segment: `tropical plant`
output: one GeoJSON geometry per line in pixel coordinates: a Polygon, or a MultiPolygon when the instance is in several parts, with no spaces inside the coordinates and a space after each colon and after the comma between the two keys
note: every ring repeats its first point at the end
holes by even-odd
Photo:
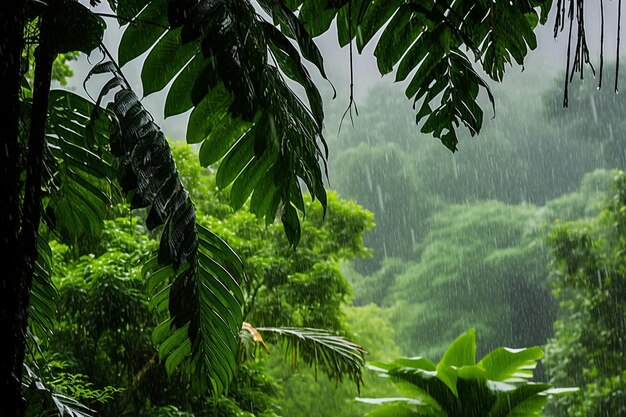
{"type": "Polygon", "coordinates": [[[91,383],[87,382],[84,375],[63,373],[68,364],[56,361],[48,361],[44,364],[47,369],[42,374],[42,370],[25,364],[25,395],[28,399],[26,412],[27,416],[38,416],[56,414],[73,417],[91,417],[95,411],[86,406],[86,402],[99,403],[105,403],[111,400],[119,390],[109,386],[102,389],[95,389],[91,383]]]}
{"type": "MultiPolygon", "coordinates": [[[[259,2],[273,21],[256,12],[250,1],[108,0],[121,23],[129,23],[118,53],[121,65],[149,50],[142,72],[144,95],[160,90],[172,82],[164,108],[169,116],[193,108],[187,135],[188,143],[202,143],[200,160],[203,166],[221,160],[217,180],[221,187],[231,186],[231,204],[240,208],[251,195],[250,209],[270,222],[280,216],[289,241],[296,246],[300,238],[301,182],[307,186],[311,196],[326,204],[320,162],[324,162],[321,98],[302,62],[302,56],[324,73],[322,58],[311,37],[326,31],[336,15],[341,45],[355,39],[360,50],[389,19],[377,49],[380,71],[387,73],[400,61],[397,78],[402,79],[419,67],[406,93],[418,100],[425,96],[418,119],[428,116],[422,130],[436,134],[451,150],[456,148],[455,126],[463,122],[473,134],[479,131],[483,113],[476,103],[479,89],[488,87],[473,69],[462,47],[467,46],[493,79],[501,79],[505,64],[514,58],[519,64],[535,41],[533,30],[540,18],[534,7],[541,6],[542,22],[546,19],[550,1],[524,1],[512,7],[504,3],[462,1],[450,6],[437,2],[301,1],[263,0],[259,2]],[[308,103],[304,104],[289,87],[282,74],[304,87],[308,103]],[[434,110],[429,103],[442,93],[442,99],[434,110]]],[[[91,227],[102,222],[103,186],[111,194],[126,193],[134,208],[149,207],[148,228],[163,227],[158,255],[146,267],[152,287],[161,289],[154,306],[170,310],[162,326],[159,341],[171,369],[185,362],[200,389],[224,390],[234,375],[237,336],[242,320],[241,266],[238,257],[221,239],[197,223],[194,206],[179,178],[166,141],[102,43],[105,26],[101,16],[74,0],[21,1],[10,2],[0,12],[3,53],[0,66],[3,124],[0,133],[0,191],[6,202],[0,213],[1,251],[8,260],[0,300],[0,334],[9,335],[8,353],[0,364],[0,390],[10,398],[0,405],[3,414],[23,415],[21,392],[28,312],[38,249],[37,243],[42,217],[49,231],[64,230],[63,217],[42,216],[42,204],[55,187],[47,188],[48,180],[72,185],[58,187],[71,201],[76,224],[91,226],[80,234],[98,231],[91,227]],[[50,160],[48,115],[53,61],[60,54],[99,49],[108,57],[91,72],[112,74],[95,104],[74,96],[62,115],[68,123],[54,135],[69,143],[86,140],[86,146],[60,147],[61,154],[53,155],[58,161],[73,158],[75,165],[66,171],[44,162],[50,160]],[[77,171],[88,171],[92,161],[107,161],[119,175],[96,175],[98,187],[77,171]],[[35,70],[32,87],[23,76],[22,57],[27,43],[34,51],[35,70]],[[106,111],[98,106],[116,89],[106,111]],[[103,132],[105,141],[87,140],[103,132]],[[104,156],[109,152],[116,158],[109,160],[104,156]]]]}
{"type": "MultiPolygon", "coordinates": [[[[158,334],[159,314],[152,313],[145,295],[146,290],[141,274],[140,261],[156,243],[145,238],[142,223],[133,217],[126,217],[104,222],[103,244],[96,253],[74,259],[68,246],[55,242],[51,244],[58,265],[53,277],[58,289],[60,314],[55,333],[44,346],[43,358],[59,357],[69,364],[65,374],[53,376],[57,382],[67,380],[63,385],[70,385],[77,380],[68,380],[68,375],[81,374],[97,389],[118,388],[112,392],[115,401],[100,401],[90,397],[82,398],[86,406],[102,415],[117,415],[124,412],[136,415],[148,415],[160,407],[173,406],[199,413],[215,405],[204,395],[199,395],[191,388],[193,380],[182,372],[168,373],[167,362],[159,360],[159,352],[155,352],[150,336],[158,334]]],[[[264,364],[253,360],[256,356],[255,342],[268,343],[267,349],[275,354],[283,350],[291,367],[303,362],[319,370],[337,382],[350,378],[357,384],[361,383],[364,349],[332,331],[286,327],[256,329],[245,323],[238,335],[237,372],[229,388],[229,398],[240,407],[252,407],[259,412],[273,406],[275,394],[267,391],[267,400],[252,392],[244,403],[238,397],[270,377],[263,376],[264,364]]],[[[255,298],[262,308],[264,295],[255,298]]],[[[333,310],[327,310],[327,316],[334,314],[333,310]]]]}
{"type": "MultiPolygon", "coordinates": [[[[320,417],[362,417],[369,409],[368,405],[354,401],[356,395],[372,397],[397,396],[397,391],[391,382],[377,378],[374,372],[368,371],[363,372],[363,383],[359,390],[352,384],[338,384],[333,380],[319,375],[311,368],[299,367],[295,373],[284,360],[273,355],[267,359],[268,373],[278,381],[282,387],[281,392],[276,401],[281,410],[280,415],[293,417],[313,415],[320,417]],[[319,398],[324,398],[324,407],[320,407],[319,398]]],[[[400,352],[394,341],[394,331],[388,310],[372,305],[362,307],[345,306],[344,310],[347,324],[346,329],[352,340],[367,348],[367,358],[372,361],[376,360],[383,361],[398,357],[400,352]]]]}
{"type": "Polygon", "coordinates": [[[391,378],[407,396],[398,398],[357,398],[360,401],[380,406],[367,415],[374,417],[398,416],[493,417],[523,417],[540,416],[550,396],[568,394],[576,391],[576,388],[552,388],[549,384],[529,382],[538,361],[543,355],[543,351],[538,347],[519,349],[497,348],[486,355],[477,364],[475,331],[471,330],[456,339],[448,348],[442,358],[437,364],[424,357],[403,358],[387,363],[373,363],[368,367],[379,372],[380,377],[391,378]]]}
{"type": "MultiPolygon", "coordinates": [[[[150,206],[147,224],[150,229],[163,225],[159,255],[146,267],[152,287],[162,296],[153,300],[155,307],[169,307],[171,315],[162,323],[159,341],[166,344],[170,370],[192,355],[189,368],[199,388],[223,392],[234,374],[238,332],[242,321],[241,265],[239,259],[217,236],[196,224],[194,207],[180,181],[165,138],[136,97],[114,62],[107,61],[94,67],[92,75],[109,71],[115,75],[104,87],[95,106],[77,96],[60,117],[67,121],[63,130],[54,132],[55,138],[64,143],[76,138],[88,142],[99,121],[105,126],[106,142],[87,143],[81,147],[57,147],[56,160],[74,158],[74,170],[58,173],[63,164],[49,166],[45,141],[49,96],[51,69],[56,55],[78,50],[88,53],[101,45],[105,25],[100,17],[76,1],[60,0],[29,5],[22,1],[4,11],[15,25],[8,26],[8,50],[22,52],[24,24],[34,29],[27,41],[35,46],[35,71],[33,92],[25,79],[20,103],[19,90],[7,92],[7,104],[15,107],[7,120],[15,116],[14,130],[6,130],[6,161],[3,182],[10,203],[2,218],[10,258],[9,276],[13,277],[4,293],[2,325],[6,333],[16,335],[8,361],[3,361],[2,380],[12,399],[5,407],[21,415],[24,406],[19,394],[26,332],[26,314],[37,252],[36,240],[41,217],[42,187],[48,185],[44,174],[49,172],[52,186],[61,181],[62,187],[50,187],[66,193],[65,205],[51,206],[51,212],[68,213],[58,207],[70,208],[71,219],[88,226],[98,225],[104,217],[102,208],[111,205],[102,190],[76,171],[87,171],[92,162],[109,161],[102,155],[110,149],[119,178],[112,171],[101,177],[106,185],[119,183],[135,208],[150,206]],[[99,108],[102,98],[113,89],[119,89],[105,112],[99,108]],[[29,155],[25,166],[17,166],[26,148],[29,155]],[[24,171],[26,180],[23,190],[18,176],[24,171]],[[72,188],[62,186],[74,183],[80,186],[72,188]],[[19,127],[30,125],[30,133],[19,127]],[[23,118],[17,116],[21,103],[23,118]],[[73,36],[82,31],[83,37],[73,36]]],[[[171,4],[168,28],[167,3],[152,2],[149,10],[165,23],[155,39],[146,31],[140,31],[135,47],[154,41],[167,29],[171,37],[187,42],[202,35],[199,25],[217,30],[223,22],[234,24],[231,31],[221,32],[222,41],[216,42],[210,36],[199,62],[208,71],[218,58],[220,71],[193,95],[194,100],[209,93],[226,101],[230,111],[227,117],[216,108],[203,110],[204,124],[213,117],[237,125],[229,138],[223,132],[216,136],[222,148],[220,159],[245,132],[235,148],[234,165],[223,162],[218,178],[223,185],[229,185],[241,174],[243,158],[264,154],[261,163],[253,163],[233,188],[233,205],[242,206],[264,175],[264,186],[251,205],[271,223],[279,210],[292,244],[297,244],[301,233],[296,207],[303,209],[299,177],[307,184],[313,197],[326,201],[318,158],[323,156],[316,142],[321,136],[321,102],[300,61],[300,55],[279,30],[257,15],[249,2],[225,2],[220,9],[221,21],[187,22],[188,6],[171,4]],[[270,43],[286,67],[293,68],[308,92],[310,109],[299,101],[280,76],[277,67],[268,64],[267,53],[270,43]],[[263,69],[263,89],[256,77],[263,69]],[[243,36],[253,28],[259,36],[243,36]],[[233,60],[232,48],[240,49],[233,60]],[[243,77],[248,83],[238,84],[243,77]],[[272,166],[272,174],[265,175],[272,166]]],[[[303,53],[321,67],[321,56],[305,31],[298,31],[303,53]]],[[[137,12],[150,2],[109,2],[124,13],[137,12]]],[[[45,217],[46,225],[50,230],[72,229],[58,216],[45,217]]],[[[4,76],[20,78],[19,58],[17,66],[3,65],[4,76]]],[[[298,26],[296,16],[285,8],[283,14],[298,26]]],[[[184,94],[193,86],[193,80],[183,83],[184,94]]],[[[199,42],[192,42],[187,48],[199,52],[199,42]]],[[[79,232],[97,232],[97,228],[90,227],[79,232]]],[[[177,63],[167,55],[168,62],[177,63]]]]}
{"type": "Polygon", "coordinates": [[[141,211],[130,215],[128,206],[120,205],[111,214],[119,217],[105,221],[98,243],[82,242],[79,250],[58,241],[50,241],[51,275],[58,292],[59,318],[54,324],[55,334],[41,342],[45,357],[59,357],[71,365],[67,373],[86,375],[95,388],[118,387],[115,399],[104,404],[87,398],[86,405],[102,415],[151,415],[172,407],[199,415],[220,408],[222,415],[235,415],[237,410],[258,414],[271,410],[277,411],[275,404],[281,385],[265,374],[264,355],[257,355],[255,342],[267,341],[267,348],[275,355],[282,350],[289,359],[288,366],[302,362],[327,375],[335,384],[349,378],[359,385],[362,378],[364,350],[340,335],[345,334],[340,306],[349,299],[349,286],[338,270],[338,263],[366,253],[360,237],[371,225],[371,214],[330,192],[325,216],[319,203],[306,202],[308,215],[302,222],[302,237],[297,253],[291,248],[280,226],[266,224],[251,213],[234,211],[229,205],[229,195],[216,189],[214,173],[195,164],[196,153],[189,146],[174,142],[172,149],[181,176],[198,207],[198,219],[221,234],[242,255],[242,266],[248,280],[242,284],[245,318],[259,328],[246,324],[238,330],[237,353],[237,370],[226,397],[215,396],[211,399],[195,390],[193,378],[181,369],[168,369],[167,352],[155,350],[150,336],[158,337],[164,312],[154,309],[153,299],[160,297],[142,277],[142,260],[159,245],[146,231],[145,220],[149,214],[141,211]]]}
{"type": "Polygon", "coordinates": [[[512,4],[485,1],[427,2],[395,0],[387,2],[373,2],[365,0],[293,0],[292,7],[301,6],[299,16],[311,34],[316,35],[325,32],[336,17],[339,45],[352,47],[353,39],[360,53],[380,32],[374,51],[379,71],[384,75],[395,70],[395,81],[403,81],[411,76],[405,93],[417,110],[416,123],[423,121],[420,132],[432,134],[451,150],[456,150],[458,142],[457,129],[462,123],[472,135],[477,134],[482,126],[483,112],[477,101],[479,90],[485,92],[493,106],[494,102],[489,86],[474,69],[472,61],[478,63],[489,77],[496,81],[502,80],[506,64],[522,64],[529,49],[536,48],[536,39],[533,31],[537,24],[546,22],[552,1],[524,0],[512,4]]]}

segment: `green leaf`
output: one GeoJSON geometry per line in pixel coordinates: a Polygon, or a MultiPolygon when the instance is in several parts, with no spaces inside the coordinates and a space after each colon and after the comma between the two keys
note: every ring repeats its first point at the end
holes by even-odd
{"type": "Polygon", "coordinates": [[[362,53],[364,48],[371,40],[374,36],[397,11],[399,7],[403,2],[402,0],[377,0],[372,2],[366,10],[362,20],[357,26],[356,43],[359,53],[362,53]]]}
{"type": "Polygon", "coordinates": [[[421,391],[431,397],[435,403],[448,412],[459,409],[459,402],[456,384],[456,380],[453,375],[443,374],[438,371],[428,371],[417,368],[402,367],[390,369],[387,374],[397,381],[405,381],[412,384],[421,391]],[[443,375],[443,380],[440,376],[443,375]]]}
{"type": "Polygon", "coordinates": [[[273,26],[267,23],[263,27],[271,42],[270,46],[275,58],[281,69],[288,77],[297,82],[304,87],[311,110],[318,123],[322,125],[324,116],[323,110],[322,99],[320,94],[310,77],[308,72],[301,62],[298,52],[284,35],[273,26]]]}
{"type": "Polygon", "coordinates": [[[184,68],[176,77],[169,90],[167,96],[164,109],[164,113],[165,117],[176,115],[184,112],[194,107],[192,99],[191,93],[195,79],[199,77],[201,73],[207,65],[207,60],[205,60],[201,54],[197,54],[184,68]]]}
{"type": "Polygon", "coordinates": [[[320,1],[317,2],[309,1],[303,4],[300,10],[300,19],[304,24],[305,28],[309,34],[313,37],[319,36],[328,30],[336,14],[336,11],[327,9],[324,6],[320,1]]]}
{"type": "Polygon", "coordinates": [[[492,351],[481,360],[479,364],[486,372],[487,378],[494,381],[510,382],[522,382],[532,378],[534,369],[537,365],[537,361],[543,357],[543,352],[541,348],[537,347],[520,349],[499,348],[492,351]]]}
{"type": "MultiPolygon", "coordinates": [[[[293,203],[300,208],[301,196],[295,194],[299,181],[304,182],[314,199],[319,199],[324,207],[326,198],[320,162],[325,163],[320,145],[326,146],[322,133],[323,111],[321,96],[301,61],[302,57],[315,64],[325,77],[322,56],[303,24],[283,0],[264,0],[259,3],[280,27],[279,31],[247,2],[173,1],[168,8],[169,21],[173,31],[151,42],[156,44],[147,59],[142,72],[146,94],[162,88],[175,77],[166,102],[166,115],[176,114],[193,108],[187,127],[187,143],[201,143],[200,162],[204,167],[223,158],[217,176],[218,187],[226,187],[238,179],[231,200],[235,207],[241,206],[248,195],[252,195],[251,205],[268,223],[279,217],[281,208],[293,203]],[[305,88],[308,104],[303,103],[284,80],[283,73],[305,88]],[[265,123],[262,132],[246,143],[251,146],[241,147],[249,128],[259,121],[265,123]],[[261,170],[250,164],[246,175],[239,176],[254,157],[266,154],[261,170]],[[202,53],[193,58],[188,54],[189,42],[198,42],[202,53]],[[276,161],[271,174],[263,175],[269,161],[276,161]],[[262,187],[271,194],[261,197],[255,187],[262,187]],[[273,56],[279,68],[269,63],[268,56],[273,56]],[[288,38],[295,39],[298,50],[288,38]]],[[[284,217],[290,228],[289,236],[296,238],[299,225],[294,222],[299,217],[289,214],[284,217]]],[[[137,55],[134,50],[126,56],[131,59],[137,55]]],[[[151,8],[152,3],[139,15],[138,19],[151,8]]]]}
{"type": "MultiPolygon", "coordinates": [[[[212,132],[216,128],[223,123],[227,123],[229,119],[223,120],[229,117],[226,113],[228,107],[232,101],[232,97],[222,84],[218,85],[210,89],[208,93],[200,103],[195,107],[190,116],[187,129],[187,143],[191,144],[203,142],[212,132]]],[[[230,138],[223,138],[227,142],[230,138]]]]}
{"type": "Polygon", "coordinates": [[[131,19],[139,14],[139,12],[152,0],[117,0],[117,5],[116,14],[121,17],[117,19],[120,26],[123,26],[129,23],[129,19],[131,19]]]}
{"type": "Polygon", "coordinates": [[[285,206],[283,214],[281,218],[284,228],[286,235],[289,241],[294,247],[298,245],[301,235],[300,221],[296,209],[290,204],[285,206]]]}
{"type": "Polygon", "coordinates": [[[182,29],[179,28],[169,31],[160,39],[156,45],[149,53],[143,65],[141,76],[144,97],[156,92],[162,90],[189,62],[199,50],[199,44],[194,42],[186,44],[181,44],[180,35],[182,29]]]}
{"type": "MultiPolygon", "coordinates": [[[[54,218],[45,218],[51,228],[56,229],[63,237],[73,241],[82,237],[94,238],[98,236],[109,208],[119,197],[119,191],[114,182],[117,175],[112,165],[113,156],[103,147],[107,140],[100,128],[91,129],[91,135],[87,134],[91,123],[90,119],[95,107],[85,99],[71,92],[60,90],[52,90],[49,95],[49,114],[46,138],[47,146],[44,161],[46,173],[56,172],[55,176],[44,176],[43,187],[50,199],[45,210],[54,218]]],[[[106,129],[109,125],[100,117],[97,122],[102,122],[106,129]]]]}
{"type": "MultiPolygon", "coordinates": [[[[125,192],[132,196],[131,205],[136,208],[149,208],[146,224],[150,230],[162,225],[162,229],[157,258],[149,260],[142,270],[152,291],[149,307],[159,314],[169,310],[169,318],[155,329],[152,337],[159,345],[159,355],[165,362],[166,370],[170,374],[181,368],[189,372],[193,386],[199,391],[211,388],[219,395],[227,389],[235,373],[238,333],[243,320],[242,313],[243,296],[239,283],[243,275],[241,261],[228,245],[211,232],[197,224],[194,205],[182,184],[172,156],[171,150],[163,134],[132,91],[123,86],[108,106],[112,120],[111,149],[120,160],[121,182],[125,192]]],[[[121,76],[114,71],[113,77],[121,76]]]]}
{"type": "Polygon", "coordinates": [[[151,0],[149,4],[137,15],[134,23],[129,25],[125,30],[120,41],[118,48],[118,61],[120,66],[124,66],[125,64],[141,55],[151,48],[165,32],[168,24],[166,14],[162,12],[167,6],[169,0],[151,0]],[[152,22],[157,24],[148,24],[143,22],[152,22]]]}
{"type": "Polygon", "coordinates": [[[25,415],[56,415],[78,417],[90,417],[94,415],[94,411],[75,399],[58,392],[53,381],[47,381],[35,372],[35,366],[25,363],[23,363],[24,374],[22,383],[25,395],[29,400],[26,405],[25,415]]]}
{"type": "Polygon", "coordinates": [[[216,175],[216,183],[218,187],[225,188],[231,184],[239,175],[252,159],[255,155],[254,148],[256,126],[254,126],[243,135],[232,147],[228,153],[221,162],[216,175]]]}
{"type": "Polygon", "coordinates": [[[222,118],[221,123],[212,129],[207,139],[203,141],[199,153],[200,164],[205,167],[215,163],[222,159],[235,142],[241,138],[243,134],[247,132],[250,128],[250,124],[239,119],[233,119],[227,115],[222,118]]]}
{"type": "Polygon", "coordinates": [[[426,416],[474,416],[497,417],[539,417],[546,404],[549,395],[569,394],[577,389],[558,389],[553,391],[548,384],[529,383],[525,373],[529,363],[535,364],[542,354],[539,348],[522,349],[514,351],[500,347],[487,355],[479,364],[475,366],[475,331],[471,330],[454,340],[437,366],[428,360],[421,357],[395,360],[389,363],[375,363],[369,366],[384,377],[391,377],[411,398],[393,398],[367,399],[366,402],[381,405],[374,412],[367,414],[385,417],[390,417],[397,412],[404,416],[408,411],[422,413],[426,416]],[[508,380],[521,369],[524,374],[522,378],[515,377],[511,384],[499,381],[508,380]]]}
{"type": "MultiPolygon", "coordinates": [[[[156,289],[164,287],[168,292],[171,318],[165,321],[154,330],[152,337],[154,342],[159,345],[159,355],[165,362],[167,371],[170,375],[187,362],[195,387],[211,387],[221,393],[228,387],[236,368],[236,356],[239,329],[243,320],[242,315],[243,295],[235,276],[240,276],[242,270],[241,261],[228,245],[208,230],[198,225],[199,250],[194,269],[184,269],[176,273],[170,268],[161,268],[147,274],[149,282],[162,281],[151,286],[156,289]],[[172,282],[171,289],[167,282],[172,282]]],[[[155,297],[161,297],[163,289],[155,297]]]]}
{"type": "Polygon", "coordinates": [[[278,193],[279,188],[276,184],[275,180],[278,170],[278,168],[275,164],[268,172],[266,176],[261,180],[255,189],[250,200],[250,211],[258,216],[262,218],[265,217],[267,222],[274,222],[274,217],[273,216],[279,203],[280,197],[278,193]]]}
{"type": "Polygon", "coordinates": [[[272,166],[276,159],[276,155],[269,152],[265,152],[259,157],[255,156],[252,160],[242,171],[234,182],[230,192],[231,206],[236,210],[241,208],[263,177],[267,175],[268,169],[272,166]]]}
{"type": "Polygon", "coordinates": [[[501,394],[487,416],[488,417],[499,417],[533,415],[540,413],[547,403],[547,397],[538,395],[549,389],[551,385],[545,384],[540,384],[528,383],[512,390],[507,391],[501,394]]]}
{"type": "Polygon", "coordinates": [[[419,24],[419,22],[415,22],[410,7],[405,5],[400,7],[391,20],[385,31],[383,31],[374,51],[374,55],[377,59],[377,65],[381,74],[386,74],[392,71],[394,66],[406,52],[409,46],[416,40],[420,33],[418,30],[413,30],[415,24],[419,24]]]}
{"type": "Polygon", "coordinates": [[[311,19],[314,23],[305,23],[324,30],[332,19],[336,17],[338,36],[341,45],[346,45],[354,39],[360,51],[378,32],[380,36],[374,51],[381,74],[388,74],[398,64],[396,80],[400,81],[415,73],[406,90],[406,96],[415,103],[426,96],[417,113],[416,124],[426,121],[421,131],[437,137],[452,151],[457,150],[457,128],[463,123],[472,135],[479,133],[482,123],[482,113],[474,91],[481,88],[486,91],[492,104],[493,100],[487,85],[473,70],[466,53],[476,62],[480,62],[485,72],[494,80],[501,81],[506,66],[514,61],[522,66],[528,50],[536,47],[536,37],[533,31],[538,21],[545,22],[552,1],[522,2],[511,5],[506,2],[479,2],[464,0],[447,3],[431,1],[411,2],[389,1],[327,1],[303,0],[301,9],[304,20],[311,19]],[[313,15],[324,9],[324,18],[318,23],[313,15]],[[430,104],[440,93],[442,97],[439,103],[430,104]],[[541,8],[541,18],[537,17],[536,7],[541,8]],[[456,68],[465,67],[471,68],[457,71],[456,68]]]}
{"type": "Polygon", "coordinates": [[[283,0],[259,0],[259,2],[272,16],[275,24],[280,24],[282,31],[288,36],[292,37],[297,43],[304,58],[314,64],[318,69],[323,77],[327,79],[324,67],[323,58],[317,46],[301,21],[287,6],[283,0]]]}
{"type": "Polygon", "coordinates": [[[423,357],[414,357],[412,358],[399,358],[392,362],[393,366],[414,368],[418,369],[422,369],[428,371],[436,371],[436,365],[431,361],[427,358],[423,357]]]}
{"type": "Polygon", "coordinates": [[[52,281],[52,252],[46,240],[40,235],[38,235],[37,244],[37,259],[35,264],[32,288],[30,296],[29,315],[29,330],[39,338],[43,340],[52,335],[54,327],[54,323],[57,318],[57,291],[52,281]]]}
{"type": "Polygon", "coordinates": [[[437,365],[437,371],[452,366],[459,368],[465,366],[471,366],[476,364],[476,343],[475,330],[471,329],[466,333],[460,336],[448,347],[441,360],[437,365]]]}

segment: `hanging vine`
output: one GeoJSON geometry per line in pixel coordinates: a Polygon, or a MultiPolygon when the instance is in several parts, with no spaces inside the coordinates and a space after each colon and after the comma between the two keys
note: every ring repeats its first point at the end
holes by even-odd
{"type": "MultiPolygon", "coordinates": [[[[585,66],[589,66],[595,78],[596,72],[590,58],[590,53],[587,40],[585,14],[585,0],[557,0],[556,15],[554,26],[554,35],[555,39],[564,29],[567,21],[569,21],[566,71],[565,76],[563,106],[568,107],[569,91],[568,85],[572,82],[575,73],[580,73],[580,80],[584,79],[584,72],[585,66]],[[572,57],[573,33],[575,38],[575,45],[572,57]]],[[[598,88],[602,87],[604,63],[605,6],[604,8],[604,0],[600,0],[599,5],[600,9],[600,29],[599,74],[598,88]]],[[[621,28],[621,8],[622,0],[618,0],[617,6],[616,61],[614,87],[615,92],[618,93],[620,36],[621,28]]]]}

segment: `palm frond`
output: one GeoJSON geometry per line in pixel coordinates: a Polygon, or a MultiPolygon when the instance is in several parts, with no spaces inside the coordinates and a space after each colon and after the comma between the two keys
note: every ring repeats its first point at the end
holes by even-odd
{"type": "Polygon", "coordinates": [[[167,318],[153,331],[153,338],[169,374],[185,362],[198,391],[209,389],[219,393],[226,390],[235,373],[239,330],[241,326],[243,296],[238,282],[243,275],[241,261],[230,247],[214,234],[196,223],[195,207],[181,181],[165,136],[111,62],[105,62],[94,67],[91,74],[108,73],[114,75],[99,94],[98,103],[113,89],[119,89],[107,107],[113,130],[110,137],[111,151],[120,161],[120,182],[131,203],[131,208],[148,208],[146,224],[149,229],[162,228],[158,254],[143,267],[151,295],[150,307],[167,318]]]}
{"type": "Polygon", "coordinates": [[[337,335],[325,330],[308,328],[270,327],[258,327],[257,331],[281,343],[293,367],[297,366],[299,359],[314,368],[316,374],[319,367],[330,379],[334,379],[338,383],[347,377],[356,383],[358,389],[362,383],[362,370],[365,365],[364,357],[366,353],[364,348],[342,336],[337,335]]]}
{"type": "MultiPolygon", "coordinates": [[[[323,112],[321,97],[301,59],[301,55],[316,65],[324,76],[321,54],[299,20],[282,0],[266,0],[260,3],[280,26],[280,30],[257,13],[249,1],[231,0],[205,0],[190,2],[174,0],[168,3],[170,30],[149,29],[153,36],[139,47],[132,40],[137,38],[136,28],[131,24],[123,35],[119,51],[125,62],[150,49],[143,66],[142,81],[145,95],[162,90],[173,80],[166,99],[165,116],[175,115],[192,109],[187,128],[187,143],[200,143],[200,163],[205,166],[221,161],[217,174],[218,187],[230,187],[231,204],[238,209],[251,197],[250,209],[269,223],[280,216],[290,242],[296,246],[300,237],[299,211],[303,211],[301,183],[306,184],[311,196],[327,206],[320,163],[325,164],[325,154],[318,145],[326,146],[322,133],[323,112]],[[288,77],[303,87],[307,97],[308,107],[296,96],[283,77],[288,77]],[[301,52],[292,44],[287,35],[295,39],[301,52]]],[[[152,0],[137,16],[138,22],[146,16],[159,13],[160,0],[152,0]]]]}
{"type": "MultiPolygon", "coordinates": [[[[335,20],[339,44],[343,46],[354,43],[360,53],[366,45],[375,42],[374,53],[380,73],[384,75],[395,71],[395,81],[407,81],[405,93],[416,110],[416,123],[421,125],[421,132],[433,135],[452,151],[457,149],[458,139],[457,132],[460,125],[464,125],[472,136],[480,132],[484,113],[479,104],[479,91],[485,93],[495,113],[495,105],[489,86],[474,69],[478,64],[492,80],[502,81],[506,65],[522,65],[527,54],[537,46],[534,30],[538,24],[546,23],[552,0],[523,1],[515,3],[465,0],[444,2],[391,0],[383,1],[351,0],[296,0],[287,2],[293,10],[299,10],[299,17],[307,31],[315,37],[326,31],[335,20]]],[[[263,4],[270,0],[258,0],[263,4]]]]}

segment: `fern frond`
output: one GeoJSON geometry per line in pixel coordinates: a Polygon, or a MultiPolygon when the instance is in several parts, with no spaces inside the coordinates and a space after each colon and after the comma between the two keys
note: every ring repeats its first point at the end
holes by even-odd
{"type": "Polygon", "coordinates": [[[196,223],[195,207],[181,181],[167,139],[134,93],[125,83],[122,76],[109,61],[95,66],[91,73],[108,73],[114,75],[99,95],[98,102],[114,88],[119,89],[107,107],[113,128],[110,137],[111,151],[120,161],[120,182],[131,203],[131,208],[148,208],[146,224],[150,231],[161,226],[161,237],[157,255],[143,267],[151,297],[150,308],[167,318],[153,331],[153,340],[169,374],[185,363],[197,390],[202,392],[208,389],[220,394],[226,390],[235,373],[239,330],[241,326],[243,297],[239,282],[243,274],[241,261],[228,245],[207,229],[196,223]]]}

